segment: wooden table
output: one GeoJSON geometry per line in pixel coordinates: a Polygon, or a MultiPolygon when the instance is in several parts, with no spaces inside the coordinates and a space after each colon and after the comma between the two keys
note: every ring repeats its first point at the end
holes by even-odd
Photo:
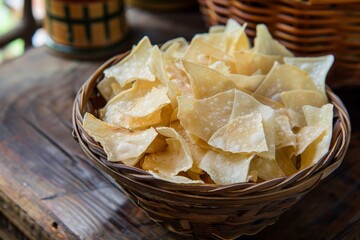
{"type": "MultiPolygon", "coordinates": [[[[102,61],[89,62],[64,59],[51,55],[43,48],[29,50],[24,56],[0,66],[0,239],[174,239],[179,238],[147,218],[145,214],[131,203],[114,183],[95,168],[87,161],[79,146],[72,138],[71,111],[73,100],[77,91],[89,75],[100,65],[102,61]]],[[[360,133],[358,125],[354,125],[352,141],[349,151],[341,167],[280,218],[276,224],[267,228],[258,235],[240,239],[351,239],[360,237],[360,133]]],[[[194,12],[161,14],[131,9],[127,12],[129,21],[134,33],[124,46],[124,50],[146,33],[156,44],[178,36],[191,37],[194,33],[206,30],[198,13],[194,12]]],[[[336,90],[344,99],[354,120],[359,120],[357,110],[360,97],[360,79],[351,80],[356,86],[336,90]]]]}

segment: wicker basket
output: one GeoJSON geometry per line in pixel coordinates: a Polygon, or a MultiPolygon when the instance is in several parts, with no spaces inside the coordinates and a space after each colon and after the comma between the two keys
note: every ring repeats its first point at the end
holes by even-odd
{"type": "Polygon", "coordinates": [[[200,5],[200,9],[208,25],[224,24],[228,18],[232,18],[241,23],[248,23],[247,33],[250,37],[254,37],[256,24],[260,23],[264,23],[268,26],[274,37],[282,43],[295,54],[299,56],[310,56],[323,55],[331,53],[336,56],[336,67],[340,67],[360,72],[360,0],[313,0],[302,2],[290,0],[199,0],[200,5]]]}
{"type": "Polygon", "coordinates": [[[348,147],[350,139],[350,122],[348,114],[343,104],[335,94],[327,87],[327,93],[330,100],[334,105],[334,125],[332,141],[329,152],[322,158],[318,164],[287,178],[276,179],[260,183],[243,183],[221,186],[207,184],[195,186],[176,184],[156,179],[142,169],[127,166],[120,163],[112,163],[107,161],[106,155],[101,146],[86,133],[82,124],[85,112],[90,112],[97,116],[99,108],[103,107],[105,103],[95,86],[103,79],[103,70],[120,61],[127,53],[114,57],[101,66],[85,83],[78,92],[73,107],[73,118],[74,136],[91,161],[108,174],[117,182],[132,201],[146,212],[149,217],[163,225],[171,231],[181,234],[183,238],[187,237],[191,238],[206,239],[212,237],[224,239],[232,239],[245,234],[255,234],[265,227],[274,223],[280,215],[300,199],[340,165],[348,147]]]}

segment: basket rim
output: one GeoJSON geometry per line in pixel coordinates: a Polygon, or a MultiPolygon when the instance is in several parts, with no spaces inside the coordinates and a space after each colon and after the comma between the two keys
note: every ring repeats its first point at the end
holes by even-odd
{"type": "Polygon", "coordinates": [[[104,63],[86,80],[77,93],[73,105],[72,113],[73,133],[74,138],[78,141],[83,150],[92,162],[116,180],[120,178],[125,181],[129,181],[135,184],[145,184],[155,189],[160,187],[165,191],[196,192],[201,195],[218,195],[227,192],[233,193],[239,196],[247,194],[277,192],[285,188],[293,188],[311,179],[317,178],[316,183],[327,176],[340,165],[344,157],[350,142],[351,130],[350,118],[345,106],[336,94],[332,91],[330,87],[326,85],[326,92],[331,102],[334,106],[334,116],[333,133],[329,151],[321,158],[318,163],[287,177],[277,178],[258,183],[252,183],[248,182],[225,185],[211,184],[184,184],[174,183],[159,179],[142,169],[134,167],[128,166],[122,163],[114,163],[106,161],[106,155],[99,144],[86,133],[82,126],[83,118],[90,95],[96,88],[97,83],[103,79],[103,70],[120,61],[129,54],[130,51],[126,51],[111,58],[104,63]],[[128,180],[124,179],[126,173],[129,175],[128,180]]]}

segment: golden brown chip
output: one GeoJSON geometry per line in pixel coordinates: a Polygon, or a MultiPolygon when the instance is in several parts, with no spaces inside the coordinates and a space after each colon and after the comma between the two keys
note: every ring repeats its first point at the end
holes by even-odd
{"type": "Polygon", "coordinates": [[[234,96],[234,90],[229,90],[229,91],[217,94],[209,98],[198,100],[192,98],[186,97],[178,97],[178,118],[180,121],[182,126],[190,133],[204,140],[204,141],[208,141],[212,135],[214,133],[220,128],[225,125],[229,122],[233,106],[234,96]]]}
{"type": "Polygon", "coordinates": [[[127,165],[134,166],[138,161],[142,155],[148,148],[154,140],[158,134],[153,128],[149,128],[143,131],[130,131],[126,129],[120,128],[115,128],[96,118],[92,115],[90,113],[86,113],[84,117],[83,125],[86,132],[102,145],[108,157],[108,161],[118,162],[122,162],[127,165]]]}
{"type": "Polygon", "coordinates": [[[174,176],[180,173],[180,172],[189,170],[192,166],[193,162],[190,151],[185,141],[180,134],[175,131],[174,129],[166,127],[160,127],[156,129],[158,133],[166,137],[167,146],[165,151],[152,154],[145,157],[144,162],[142,166],[145,170],[149,170],[168,176],[174,176]]]}
{"type": "Polygon", "coordinates": [[[118,127],[122,127],[132,129],[148,127],[156,124],[161,121],[161,108],[157,107],[156,108],[152,108],[153,112],[145,116],[128,115],[127,113],[132,113],[131,110],[141,99],[144,99],[145,95],[150,92],[156,87],[160,84],[156,82],[141,81],[137,80],[133,85],[132,88],[122,92],[110,100],[106,105],[101,111],[101,117],[104,121],[113,126],[118,127]]]}
{"type": "Polygon", "coordinates": [[[186,61],[183,61],[184,68],[190,79],[191,87],[193,93],[196,98],[199,99],[210,97],[216,94],[232,89],[236,87],[234,83],[229,79],[219,72],[208,67],[198,64],[186,61]]]}
{"type": "Polygon", "coordinates": [[[281,148],[289,146],[291,146],[295,147],[296,145],[296,135],[293,133],[289,118],[284,111],[278,110],[279,111],[275,111],[275,120],[276,140],[276,146],[277,148],[281,148]]]}
{"type": "Polygon", "coordinates": [[[214,133],[209,140],[208,144],[214,147],[233,153],[244,153],[263,152],[268,150],[263,127],[262,122],[262,116],[259,114],[249,113],[251,114],[240,116],[234,119],[214,133]]]}
{"type": "Polygon", "coordinates": [[[259,71],[261,71],[261,74],[267,74],[271,69],[275,62],[282,62],[282,57],[278,56],[273,56],[252,52],[254,51],[241,51],[234,54],[236,62],[237,69],[237,73],[240,74],[249,76],[253,75],[259,71]]]}
{"type": "Polygon", "coordinates": [[[296,168],[296,157],[294,154],[295,148],[291,146],[287,147],[285,147],[277,149],[276,152],[276,161],[281,170],[283,171],[286,176],[289,176],[297,172],[298,171],[296,168]]]}
{"type": "Polygon", "coordinates": [[[243,50],[247,50],[250,49],[250,43],[245,31],[246,25],[245,23],[242,27],[239,23],[232,19],[228,19],[225,29],[226,43],[226,51],[229,55],[233,55],[234,53],[235,52],[243,50]]]}
{"type": "Polygon", "coordinates": [[[254,157],[251,161],[250,167],[250,171],[257,171],[257,176],[265,180],[269,180],[282,177],[285,177],[285,175],[278,165],[276,160],[272,159],[274,160],[267,159],[260,157],[254,157]]]}
{"type": "Polygon", "coordinates": [[[306,90],[291,90],[293,91],[288,91],[281,93],[280,97],[286,108],[288,112],[291,119],[292,125],[293,126],[301,127],[306,126],[306,122],[304,114],[302,110],[302,106],[308,105],[316,107],[320,107],[327,103],[327,98],[318,91],[306,90]]]}
{"type": "Polygon", "coordinates": [[[325,82],[326,76],[328,72],[334,61],[334,56],[332,55],[326,55],[328,56],[316,57],[285,57],[284,59],[284,63],[296,66],[303,70],[307,72],[313,80],[316,86],[318,91],[324,95],[326,98],[325,87],[325,82]]]}
{"type": "Polygon", "coordinates": [[[285,64],[280,64],[276,63],[273,67],[269,73],[254,93],[254,95],[261,95],[276,101],[279,101],[280,95],[282,92],[294,90],[308,90],[317,91],[317,89],[311,78],[307,73],[300,69],[294,66],[285,64]]]}
{"type": "Polygon", "coordinates": [[[331,140],[332,135],[333,119],[333,104],[327,104],[319,108],[308,106],[304,106],[303,109],[308,126],[315,126],[319,128],[324,130],[324,133],[319,136],[314,142],[309,145],[301,155],[301,170],[316,163],[328,152],[331,140]]]}
{"type": "Polygon", "coordinates": [[[147,65],[148,60],[151,54],[152,45],[148,37],[144,37],[135,48],[134,47],[131,53],[120,62],[104,70],[105,77],[109,78],[114,77],[122,88],[128,83],[133,81],[137,79],[141,79],[149,81],[155,81],[155,76],[147,65]]]}
{"type": "Polygon", "coordinates": [[[215,152],[211,150],[209,150],[200,163],[199,167],[205,171],[210,175],[212,180],[217,184],[221,184],[221,185],[237,183],[242,182],[246,182],[247,180],[248,173],[250,162],[254,155],[244,154],[233,154],[229,156],[225,156],[221,154],[215,152]]]}
{"type": "Polygon", "coordinates": [[[178,58],[183,57],[183,56],[187,49],[189,44],[188,43],[185,38],[180,37],[168,41],[161,46],[161,51],[166,52],[164,53],[174,58],[178,58]]]}
{"type": "Polygon", "coordinates": [[[275,159],[275,111],[270,107],[262,104],[258,101],[252,96],[238,90],[235,90],[235,96],[231,115],[230,120],[232,120],[240,116],[246,115],[252,113],[256,113],[262,115],[262,122],[264,130],[268,151],[258,154],[266,158],[275,159]]]}
{"type": "Polygon", "coordinates": [[[185,60],[202,64],[207,65],[209,64],[209,59],[211,56],[215,57],[219,59],[226,59],[230,58],[227,54],[220,49],[217,48],[205,42],[203,39],[199,38],[193,38],[184,56],[184,60],[185,60]]]}
{"type": "Polygon", "coordinates": [[[254,40],[254,52],[269,55],[279,56],[286,57],[292,57],[293,55],[288,49],[277,41],[277,40],[273,39],[266,25],[262,24],[258,24],[256,27],[256,36],[254,40]]]}

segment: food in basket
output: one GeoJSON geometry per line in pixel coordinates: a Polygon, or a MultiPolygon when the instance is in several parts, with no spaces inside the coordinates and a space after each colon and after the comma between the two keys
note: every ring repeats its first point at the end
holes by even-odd
{"type": "Polygon", "coordinates": [[[302,58],[296,57],[277,41],[273,39],[265,25],[257,25],[257,35],[252,48],[245,32],[245,27],[230,19],[225,26],[210,27],[209,33],[195,35],[189,45],[185,39],[179,38],[170,41],[159,47],[151,44],[148,38],[144,37],[126,58],[104,71],[104,79],[96,86],[107,103],[99,112],[99,119],[87,112],[84,117],[83,126],[89,135],[102,145],[109,161],[144,169],[156,178],[176,183],[187,184],[228,184],[251,181],[258,182],[291,175],[316,163],[327,153],[331,141],[333,122],[333,105],[329,104],[325,91],[325,81],[326,75],[333,62],[333,56],[302,58]]]}

